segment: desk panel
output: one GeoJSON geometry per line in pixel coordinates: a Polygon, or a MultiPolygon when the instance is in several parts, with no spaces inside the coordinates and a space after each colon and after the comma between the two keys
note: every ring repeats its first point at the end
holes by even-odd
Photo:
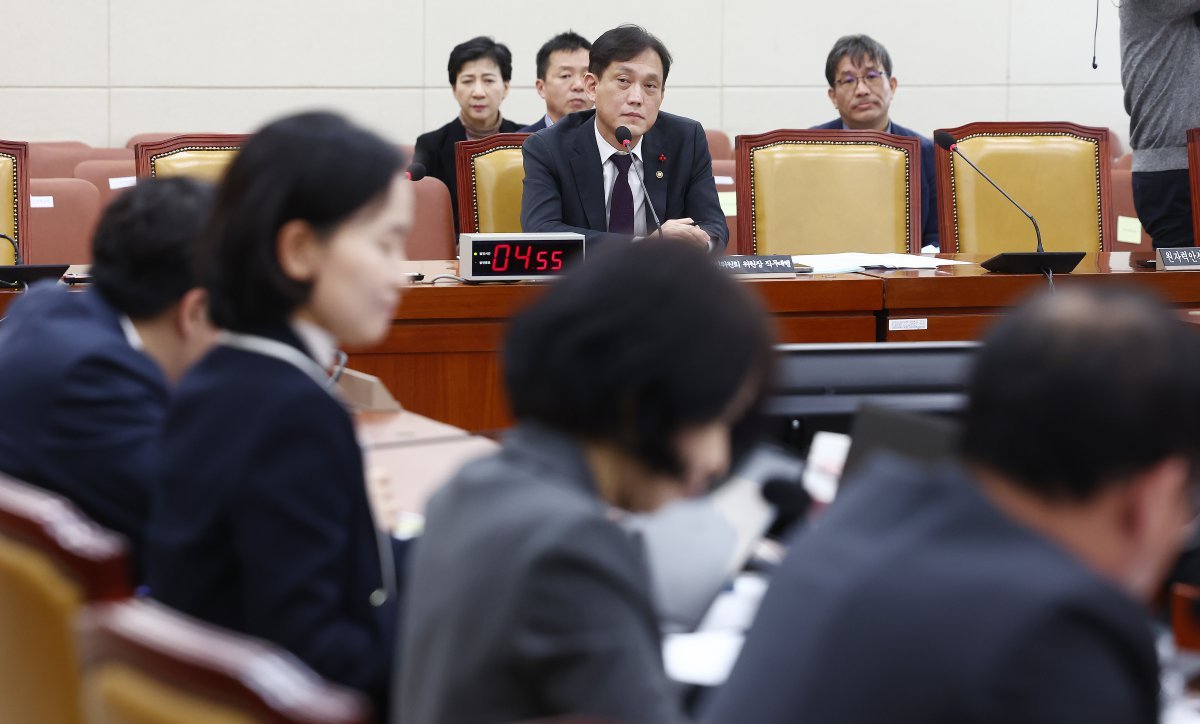
{"type": "MultiPolygon", "coordinates": [[[[884,308],[880,322],[880,341],[942,341],[979,339],[1006,310],[1027,296],[1048,287],[1047,278],[1037,275],[1011,275],[990,273],[976,265],[987,256],[941,255],[950,258],[976,262],[933,270],[875,271],[868,273],[884,282],[884,308]],[[926,329],[891,329],[897,321],[903,326],[925,323],[926,329]]],[[[1054,275],[1054,287],[1065,288],[1080,284],[1134,284],[1156,293],[1167,302],[1185,311],[1200,308],[1200,276],[1193,272],[1165,272],[1139,267],[1137,261],[1152,258],[1148,253],[1113,252],[1088,254],[1071,275],[1054,275]]]]}
{"type": "MultiPolygon", "coordinates": [[[[406,409],[472,431],[498,429],[511,424],[503,389],[500,355],[507,320],[538,298],[548,285],[532,283],[470,285],[441,282],[434,284],[416,284],[407,291],[384,342],[370,349],[351,350],[350,367],[380,377],[406,409]]],[[[794,278],[744,281],[759,296],[776,323],[777,334],[781,342],[860,342],[876,340],[877,315],[882,309],[883,281],[863,275],[819,275],[794,278]]]]}

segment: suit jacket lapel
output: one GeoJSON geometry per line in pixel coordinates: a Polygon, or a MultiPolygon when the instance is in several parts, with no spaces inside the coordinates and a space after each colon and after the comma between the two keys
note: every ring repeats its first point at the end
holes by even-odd
{"type": "MultiPolygon", "coordinates": [[[[648,197],[660,219],[665,222],[669,217],[667,211],[667,192],[669,179],[666,173],[666,163],[659,161],[660,156],[664,153],[662,134],[653,128],[642,138],[643,174],[648,197]],[[664,175],[660,178],[658,174],[661,170],[664,175]]],[[[656,227],[653,215],[648,206],[645,211],[647,227],[647,233],[652,232],[656,227]]]]}
{"type": "Polygon", "coordinates": [[[603,185],[603,172],[595,139],[595,119],[593,118],[578,127],[575,131],[570,162],[589,228],[599,231],[607,231],[607,222],[605,206],[605,191],[603,185]]]}

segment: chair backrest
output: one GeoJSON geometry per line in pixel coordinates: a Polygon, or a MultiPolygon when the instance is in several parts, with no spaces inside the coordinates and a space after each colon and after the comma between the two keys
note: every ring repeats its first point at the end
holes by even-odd
{"type": "Polygon", "coordinates": [[[96,525],[62,498],[0,474],[0,652],[0,722],[81,722],[81,712],[73,626],[78,609],[86,602],[117,600],[131,595],[127,547],[123,538],[96,525]]]}
{"type": "Polygon", "coordinates": [[[730,138],[725,132],[717,129],[709,129],[705,128],[705,133],[711,158],[715,161],[720,160],[732,160],[734,157],[734,148],[730,138]]]}
{"type": "Polygon", "coordinates": [[[835,130],[779,130],[762,134],[737,136],[736,149],[738,243],[742,254],[785,254],[847,252],[920,252],[920,164],[919,139],[883,133],[835,130]]]}
{"type": "Polygon", "coordinates": [[[166,140],[185,134],[178,132],[146,132],[136,134],[130,137],[125,145],[127,149],[133,150],[138,143],[148,143],[166,140]]]}
{"type": "Polygon", "coordinates": [[[455,151],[457,175],[459,227],[461,233],[496,233],[521,231],[520,218],[524,173],[521,145],[529,133],[506,133],[493,135],[479,140],[457,142],[455,151]]]}
{"type": "Polygon", "coordinates": [[[74,170],[80,162],[91,160],[133,160],[133,152],[125,148],[94,148],[81,143],[67,142],[51,142],[47,143],[31,142],[29,146],[29,158],[30,178],[74,178],[74,170]]]}
{"type": "Polygon", "coordinates": [[[456,240],[454,232],[453,213],[448,189],[441,180],[431,176],[427,176],[414,183],[414,210],[412,226],[407,240],[406,251],[408,258],[416,260],[441,260],[456,258],[456,240]]]}
{"type": "MultiPolygon", "coordinates": [[[[1038,221],[1046,251],[1112,251],[1108,129],[1064,123],[1005,122],[1001,123],[974,123],[946,130],[957,140],[957,147],[1038,221]]],[[[1031,223],[968,164],[939,147],[935,150],[938,169],[938,194],[941,247],[943,251],[988,254],[1009,251],[1033,251],[1037,247],[1031,223]]]]}
{"type": "Polygon", "coordinates": [[[244,134],[186,134],[159,141],[136,143],[134,148],[137,176],[141,178],[187,176],[214,182],[219,181],[226,168],[249,137],[244,134]]]}
{"type": "Polygon", "coordinates": [[[1190,184],[1193,218],[1193,232],[1194,244],[1200,244],[1200,221],[1200,128],[1188,129],[1187,134],[1190,184]]]}
{"type": "MultiPolygon", "coordinates": [[[[23,251],[26,241],[26,231],[29,207],[28,143],[23,142],[0,140],[0,233],[10,237],[23,251]]],[[[11,245],[0,239],[0,264],[9,265],[14,264],[14,253],[11,245]]]]}
{"type": "Polygon", "coordinates": [[[100,195],[101,204],[102,208],[107,206],[111,201],[133,185],[136,179],[136,166],[131,154],[129,160],[90,160],[79,163],[74,170],[74,177],[90,182],[96,187],[100,195]]]}
{"type": "Polygon", "coordinates": [[[100,192],[91,182],[76,178],[34,179],[30,180],[29,188],[31,203],[27,244],[23,248],[23,262],[28,263],[47,264],[51,263],[86,264],[91,262],[91,241],[102,210],[100,192]]]}
{"type": "Polygon", "coordinates": [[[289,653],[275,645],[197,621],[156,602],[144,599],[90,606],[80,615],[78,638],[81,666],[81,684],[87,720],[93,724],[242,724],[252,722],[356,724],[368,722],[371,708],[363,694],[325,681],[289,653]]]}

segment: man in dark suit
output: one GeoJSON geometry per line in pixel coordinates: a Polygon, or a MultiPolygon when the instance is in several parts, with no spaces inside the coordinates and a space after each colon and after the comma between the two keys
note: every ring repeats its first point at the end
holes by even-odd
{"type": "Polygon", "coordinates": [[[211,207],[211,190],[206,184],[184,179],[144,181],[115,200],[104,213],[93,242],[92,287],[76,292],[52,283],[37,284],[15,302],[0,329],[0,407],[7,411],[7,422],[0,427],[0,470],[69,498],[97,522],[128,537],[139,557],[158,436],[166,414],[169,385],[215,341],[215,332],[208,322],[204,294],[195,284],[192,263],[194,246],[211,207]]]}
{"type": "Polygon", "coordinates": [[[964,724],[1011,722],[1057,724],[1152,724],[1158,721],[1159,671],[1146,608],[1194,520],[1200,452],[1200,336],[1155,301],[1132,289],[1066,290],[1033,302],[999,324],[981,351],[969,383],[962,444],[964,464],[928,468],[894,457],[878,458],[851,481],[819,524],[799,536],[772,583],[736,666],[704,721],[753,722],[964,724]]]}
{"type": "Polygon", "coordinates": [[[525,175],[521,217],[522,228],[528,232],[575,232],[584,234],[589,243],[614,238],[644,237],[661,230],[662,237],[675,239],[720,253],[727,243],[728,229],[718,200],[706,138],[699,122],[659,111],[672,59],[662,42],[642,28],[626,24],[602,34],[593,44],[586,82],[589,96],[595,98],[596,110],[573,113],[543,132],[530,137],[524,144],[525,175]],[[631,136],[628,151],[617,138],[617,128],[627,128],[631,136]],[[660,230],[655,222],[655,215],[663,222],[660,230]]]}
{"type": "Polygon", "coordinates": [[[573,31],[567,31],[552,38],[539,49],[536,58],[537,79],[534,86],[546,105],[546,114],[535,123],[522,128],[521,132],[535,133],[554,124],[570,113],[587,110],[593,107],[595,101],[587,95],[585,81],[589,65],[589,54],[591,43],[573,31]]]}
{"type": "Polygon", "coordinates": [[[917,132],[894,123],[889,116],[890,104],[899,82],[892,74],[892,61],[886,48],[865,34],[840,37],[827,57],[825,73],[829,87],[828,94],[839,114],[839,118],[814,128],[819,129],[871,130],[918,138],[920,142],[921,184],[921,247],[939,247],[936,172],[933,141],[917,132]]]}

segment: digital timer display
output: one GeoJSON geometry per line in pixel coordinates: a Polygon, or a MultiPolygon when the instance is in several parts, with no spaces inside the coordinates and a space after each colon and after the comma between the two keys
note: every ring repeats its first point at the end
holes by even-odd
{"type": "MultiPolygon", "coordinates": [[[[490,235],[473,235],[467,248],[460,248],[460,264],[463,272],[470,271],[464,276],[477,280],[503,280],[553,278],[563,274],[584,257],[584,241],[582,236],[575,238],[565,238],[561,234],[552,239],[538,239],[533,235],[527,235],[523,238],[485,238],[490,235]]],[[[492,236],[510,236],[497,234],[492,236]]]]}

